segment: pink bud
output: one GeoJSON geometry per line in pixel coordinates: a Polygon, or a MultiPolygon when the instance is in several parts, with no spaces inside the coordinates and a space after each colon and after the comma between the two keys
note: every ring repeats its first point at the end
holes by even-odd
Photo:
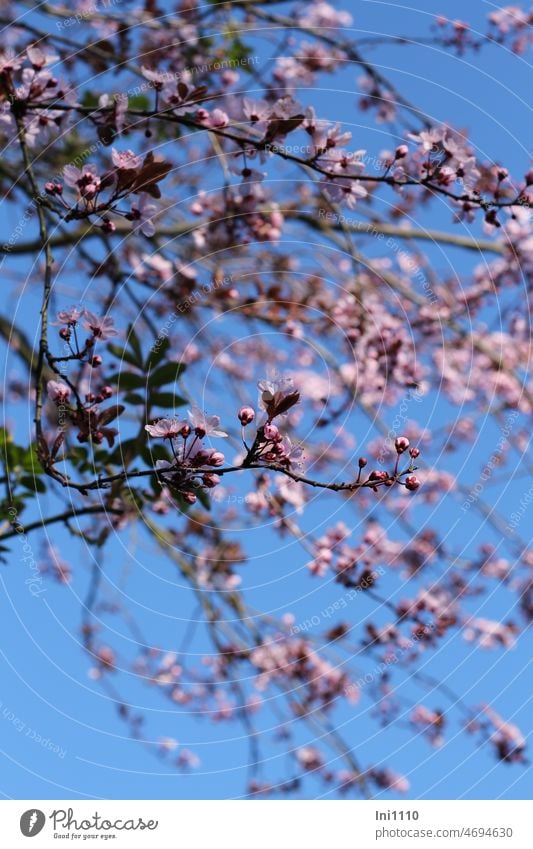
{"type": "Polygon", "coordinates": [[[406,477],[405,482],[406,489],[410,491],[415,491],[420,487],[421,483],[419,479],[414,475],[410,475],[406,477]]]}
{"type": "Polygon", "coordinates": [[[408,153],[408,146],[404,144],[397,146],[395,153],[395,160],[401,159],[405,157],[408,153]]]}
{"type": "Polygon", "coordinates": [[[395,443],[395,447],[398,454],[402,454],[409,448],[410,444],[409,439],[403,436],[396,438],[395,443]]]}
{"type": "Polygon", "coordinates": [[[364,457],[360,457],[358,461],[359,468],[364,468],[367,464],[368,460],[364,457]]]}
{"type": "Polygon", "coordinates": [[[242,425],[245,426],[251,423],[255,418],[255,411],[249,406],[244,406],[240,408],[238,413],[238,417],[242,425]]]}
{"type": "Polygon", "coordinates": [[[207,473],[202,476],[202,481],[205,487],[209,488],[213,488],[217,486],[220,482],[220,477],[213,473],[207,473]]]}
{"type": "Polygon", "coordinates": [[[208,465],[215,466],[219,466],[223,465],[225,458],[223,453],[215,451],[211,455],[208,461],[208,465]]]}
{"type": "Polygon", "coordinates": [[[94,355],[88,361],[90,365],[94,368],[95,368],[99,367],[102,363],[103,362],[102,357],[98,355],[94,355]]]}
{"type": "Polygon", "coordinates": [[[266,424],[263,429],[264,436],[268,441],[272,441],[276,439],[279,435],[279,431],[276,425],[272,424],[266,424]]]}
{"type": "Polygon", "coordinates": [[[53,195],[57,195],[62,194],[63,188],[62,184],[49,181],[45,185],[45,190],[47,194],[53,195]]]}
{"type": "Polygon", "coordinates": [[[411,448],[409,452],[410,455],[412,459],[416,459],[420,454],[420,450],[417,448],[411,448]]]}
{"type": "Polygon", "coordinates": [[[195,504],[197,500],[197,498],[195,494],[191,492],[183,492],[181,493],[185,501],[189,504],[195,504]]]}

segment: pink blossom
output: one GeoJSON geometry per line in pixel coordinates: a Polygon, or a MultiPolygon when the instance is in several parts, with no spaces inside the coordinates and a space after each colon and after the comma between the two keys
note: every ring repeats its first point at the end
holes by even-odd
{"type": "Polygon", "coordinates": [[[47,391],[49,398],[57,404],[63,404],[69,402],[71,394],[70,388],[64,383],[53,380],[49,380],[47,384],[47,391]]]}
{"type": "Polygon", "coordinates": [[[98,317],[93,313],[87,310],[84,310],[85,320],[83,326],[90,331],[94,337],[103,340],[119,335],[119,331],[114,328],[114,320],[110,316],[98,317]]]}
{"type": "Polygon", "coordinates": [[[63,177],[66,184],[71,187],[77,188],[81,196],[91,201],[101,189],[101,178],[98,176],[96,166],[89,164],[85,164],[81,170],[73,165],[66,165],[63,170],[63,177]]]}
{"type": "Polygon", "coordinates": [[[253,101],[245,96],[242,106],[245,118],[253,125],[260,124],[266,124],[271,114],[272,108],[266,101],[253,101]]]}
{"type": "Polygon", "coordinates": [[[138,169],[141,165],[141,157],[137,156],[130,150],[118,152],[115,148],[112,148],[112,159],[113,163],[118,169],[125,170],[138,169]]]}
{"type": "Polygon", "coordinates": [[[223,437],[227,437],[228,434],[219,428],[220,420],[219,416],[206,416],[197,406],[193,405],[192,411],[188,411],[188,416],[192,426],[200,438],[206,436],[223,437]]]}
{"type": "Polygon", "coordinates": [[[131,204],[131,220],[139,222],[140,230],[145,236],[150,237],[154,235],[156,230],[153,219],[158,210],[157,204],[153,203],[148,193],[142,192],[138,201],[131,204]]]}
{"type": "Polygon", "coordinates": [[[68,325],[72,326],[76,325],[84,314],[84,309],[80,307],[74,306],[64,310],[62,310],[57,313],[57,321],[51,323],[53,324],[58,325],[68,325]]]}
{"type": "MultiPolygon", "coordinates": [[[[168,439],[173,439],[179,436],[187,425],[187,423],[174,418],[162,418],[152,425],[145,425],[145,430],[153,437],[168,439]]],[[[170,468],[173,464],[167,465],[164,468],[170,468]]],[[[162,463],[166,463],[166,461],[157,461],[162,463]]]]}

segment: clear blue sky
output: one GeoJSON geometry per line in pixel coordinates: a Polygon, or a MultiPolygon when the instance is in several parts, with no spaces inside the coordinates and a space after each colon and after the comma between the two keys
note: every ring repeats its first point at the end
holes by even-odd
{"type": "MultiPolygon", "coordinates": [[[[58,527],[51,534],[52,542],[73,559],[73,581],[67,588],[45,580],[43,594],[33,599],[24,583],[25,569],[16,539],[6,565],[0,567],[2,606],[0,749],[4,756],[0,789],[7,798],[232,798],[244,793],[249,745],[237,723],[216,725],[178,713],[156,693],[133,678],[122,688],[147,714],[145,733],[153,740],[170,735],[202,757],[202,765],[187,776],[180,776],[169,764],[130,738],[113,704],[88,676],[90,663],[79,644],[80,604],[88,589],[90,554],[58,527]],[[51,744],[46,747],[35,740],[36,734],[51,744]]],[[[392,47],[371,52],[402,92],[436,120],[471,129],[471,139],[485,158],[503,162],[518,175],[529,165],[527,100],[532,88],[524,60],[492,46],[461,58],[431,47],[392,47]]],[[[453,724],[445,747],[437,751],[407,729],[380,731],[371,719],[372,699],[366,693],[355,708],[342,708],[335,715],[360,763],[385,764],[410,777],[412,798],[527,798],[531,792],[523,767],[497,764],[489,747],[480,749],[453,724]]],[[[145,633],[167,651],[177,648],[195,604],[190,594],[181,589],[168,562],[152,556],[142,532],[135,543],[129,533],[122,532],[105,551],[105,571],[110,586],[117,585],[129,566],[125,591],[145,633]]],[[[487,701],[524,731],[528,731],[528,636],[522,636],[514,652],[482,652],[453,632],[436,652],[427,653],[426,670],[451,685],[472,705],[487,701]]],[[[279,557],[261,555],[274,547],[275,538],[268,529],[242,535],[251,562],[240,571],[252,605],[279,614],[292,611],[298,621],[314,615],[343,595],[340,586],[310,577],[305,567],[308,556],[295,544],[286,544],[279,557]]],[[[352,4],[356,27],[365,33],[427,34],[434,13],[467,18],[482,28],[491,4],[419,0],[412,7],[363,0],[352,4]]],[[[352,108],[359,69],[349,67],[334,78],[322,77],[319,90],[309,95],[323,116],[349,125],[358,114],[352,108]]],[[[436,525],[443,529],[460,518],[454,540],[458,547],[470,544],[472,529],[470,514],[460,516],[459,502],[447,497],[438,507],[436,525]]],[[[303,524],[308,530],[320,525],[324,515],[351,523],[349,511],[329,496],[314,503],[303,524]]],[[[503,620],[516,613],[505,606],[510,598],[499,590],[480,602],[478,614],[503,620]]],[[[283,775],[287,761],[283,743],[276,742],[273,726],[264,750],[272,760],[269,776],[283,775]]],[[[483,459],[483,438],[491,451],[496,431],[483,424],[477,453],[467,468],[474,483],[483,459]]],[[[377,154],[380,148],[376,129],[355,126],[353,144],[377,154]]],[[[371,614],[374,604],[360,596],[347,614],[355,624],[371,614]]],[[[426,426],[437,428],[444,411],[427,403],[417,410],[426,426]]],[[[33,329],[35,294],[21,300],[21,325],[33,329]]],[[[131,636],[124,632],[110,637],[126,654],[132,652],[131,636]]],[[[434,211],[428,224],[451,228],[449,213],[434,211]]],[[[301,797],[313,797],[323,792],[322,785],[309,778],[301,797]]],[[[442,706],[442,698],[419,691],[420,701],[431,707],[442,706]]],[[[57,507],[57,498],[48,495],[39,502],[43,515],[57,507]]],[[[528,487],[522,479],[508,490],[509,503],[528,487]]],[[[44,537],[34,532],[29,541],[37,557],[44,537]]],[[[453,250],[447,255],[460,271],[466,261],[453,250]]],[[[360,663],[363,674],[376,663],[368,658],[360,663]]],[[[263,726],[275,725],[275,718],[266,710],[263,726]]],[[[71,28],[71,37],[84,38],[83,28],[71,28]]],[[[299,729],[296,740],[310,742],[303,729],[299,729]]],[[[395,575],[387,586],[392,591],[400,587],[395,575]]],[[[384,127],[382,147],[392,145],[384,127]]],[[[462,462],[462,457],[452,457],[449,470],[462,462]]],[[[435,255],[436,267],[448,261],[435,255]]],[[[12,219],[5,224],[8,231],[17,223],[12,219]]]]}

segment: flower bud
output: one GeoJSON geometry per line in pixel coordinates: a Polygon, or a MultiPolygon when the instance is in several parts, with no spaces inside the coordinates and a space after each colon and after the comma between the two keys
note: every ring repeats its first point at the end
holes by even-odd
{"type": "Polygon", "coordinates": [[[62,194],[63,188],[62,184],[50,181],[45,184],[45,190],[47,194],[53,195],[57,195],[62,194]]]}
{"type": "Polygon", "coordinates": [[[409,452],[410,455],[412,459],[416,459],[420,454],[420,450],[417,448],[411,448],[409,452]]]}
{"type": "Polygon", "coordinates": [[[408,153],[408,146],[404,144],[397,146],[395,153],[395,160],[401,159],[405,157],[408,153]]]}
{"type": "Polygon", "coordinates": [[[420,487],[421,483],[419,479],[414,475],[408,475],[405,480],[405,487],[410,491],[415,491],[420,487]]]}
{"type": "Polygon", "coordinates": [[[410,444],[409,439],[403,436],[396,438],[395,443],[395,449],[399,455],[405,452],[409,448],[410,444]]]}
{"type": "Polygon", "coordinates": [[[358,461],[358,464],[360,469],[364,468],[367,464],[368,460],[364,457],[360,457],[358,461]]]}
{"type": "Polygon", "coordinates": [[[191,492],[187,491],[188,492],[183,492],[181,493],[185,501],[189,504],[195,504],[197,500],[197,498],[195,494],[191,492]]]}
{"type": "Polygon", "coordinates": [[[213,473],[207,473],[202,476],[202,481],[205,487],[209,488],[213,488],[217,486],[220,482],[220,477],[213,473]]]}
{"type": "Polygon", "coordinates": [[[279,431],[276,425],[272,424],[266,424],[263,429],[264,437],[265,435],[266,440],[271,441],[276,440],[279,435],[279,431]]]}
{"type": "Polygon", "coordinates": [[[211,455],[208,461],[208,465],[215,466],[219,466],[223,465],[225,458],[223,453],[221,452],[214,451],[211,455]]]}
{"type": "Polygon", "coordinates": [[[387,472],[383,470],[373,470],[369,476],[369,480],[374,481],[382,481],[387,480],[389,476],[387,472]]]}
{"type": "Polygon", "coordinates": [[[255,411],[249,406],[244,406],[239,409],[238,416],[239,420],[243,426],[250,424],[255,418],[255,411]]]}
{"type": "Polygon", "coordinates": [[[101,356],[97,355],[93,355],[88,361],[90,365],[94,368],[95,368],[99,367],[102,363],[103,361],[101,356]]]}

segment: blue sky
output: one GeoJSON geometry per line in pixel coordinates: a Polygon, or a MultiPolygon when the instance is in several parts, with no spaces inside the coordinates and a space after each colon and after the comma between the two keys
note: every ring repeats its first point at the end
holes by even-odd
{"type": "MultiPolygon", "coordinates": [[[[133,742],[113,703],[88,675],[90,664],[79,643],[80,609],[88,590],[92,553],[56,527],[50,537],[56,546],[73,560],[73,581],[67,588],[45,579],[39,597],[33,597],[24,582],[28,572],[18,540],[13,540],[7,564],[0,567],[4,637],[1,644],[0,749],[4,755],[0,790],[10,798],[235,798],[245,791],[249,745],[238,724],[213,723],[185,715],[131,675],[123,689],[146,714],[145,734],[152,743],[133,742]],[[157,755],[157,739],[169,735],[201,756],[201,766],[184,777],[157,755]]],[[[459,57],[432,47],[396,46],[367,51],[406,96],[436,120],[471,129],[471,140],[484,158],[505,163],[518,176],[530,163],[527,103],[531,85],[525,60],[488,44],[480,53],[459,57]]],[[[342,708],[334,715],[360,763],[386,764],[410,778],[410,798],[529,798],[531,791],[524,768],[497,763],[489,747],[477,748],[474,738],[465,738],[455,720],[444,747],[436,751],[408,729],[379,729],[371,717],[372,699],[365,691],[358,706],[342,708]]],[[[190,593],[182,588],[170,563],[155,552],[141,531],[117,533],[105,553],[105,584],[110,597],[123,594],[154,643],[169,651],[178,647],[196,607],[190,593]]],[[[530,654],[529,636],[522,635],[515,650],[483,652],[454,632],[423,661],[423,670],[455,689],[470,705],[488,701],[505,717],[527,732],[529,687],[525,663],[530,654]]],[[[290,611],[299,622],[325,609],[342,595],[342,588],[331,582],[312,578],[306,569],[307,553],[288,541],[275,556],[276,538],[266,529],[240,534],[251,561],[240,572],[252,606],[281,615],[290,611]]],[[[484,3],[420,2],[415,6],[361,0],[352,10],[360,37],[380,33],[426,35],[435,13],[467,18],[485,32],[485,16],[494,6],[484,3]]],[[[354,148],[367,148],[372,154],[395,143],[385,127],[360,126],[361,116],[353,109],[360,70],[349,66],[334,78],[322,77],[316,90],[300,97],[315,104],[320,115],[352,128],[354,148]]],[[[461,514],[459,502],[449,497],[437,505],[432,521],[443,534],[453,526],[455,547],[475,551],[471,513],[461,514]]],[[[315,500],[301,525],[320,534],[321,522],[353,521],[353,516],[330,494],[315,500]]],[[[280,776],[289,771],[285,745],[275,739],[275,714],[267,707],[263,721],[269,776],[280,776]]],[[[465,466],[468,481],[474,482],[485,457],[493,450],[498,433],[492,424],[480,421],[477,448],[465,466]]],[[[478,615],[502,619],[514,615],[506,592],[494,585],[489,595],[471,605],[478,615]]],[[[436,268],[469,271],[472,262],[453,249],[432,251],[436,268]]],[[[427,427],[437,427],[450,408],[429,398],[416,411],[427,427]]],[[[24,295],[17,306],[21,325],[33,333],[37,292],[24,295]]],[[[349,605],[353,625],[374,614],[375,603],[361,595],[349,605]]],[[[113,619],[106,618],[107,627],[121,629],[113,638],[127,656],[134,652],[132,636],[113,619]]],[[[502,510],[508,515],[528,484],[522,478],[507,488],[502,510]]],[[[426,226],[452,229],[449,211],[436,207],[426,226]]],[[[300,797],[322,797],[324,786],[309,777],[300,797]]],[[[431,707],[444,706],[440,695],[418,690],[419,700],[431,707]]],[[[44,516],[58,507],[56,496],[42,496],[38,507],[44,516]]],[[[37,560],[44,538],[33,532],[28,541],[37,560]]],[[[389,593],[404,593],[398,575],[386,578],[389,593]]],[[[312,742],[308,731],[295,726],[295,742],[312,742]]],[[[461,454],[449,457],[449,469],[460,468],[466,458],[461,454]]],[[[10,207],[4,228],[9,232],[18,220],[10,207]]],[[[361,673],[373,668],[377,660],[361,658],[361,673]]],[[[493,530],[483,529],[482,540],[499,541],[493,530]]],[[[208,643],[200,636],[194,650],[208,650],[208,643]]],[[[14,419],[23,427],[23,416],[17,412],[14,419]]],[[[83,31],[69,30],[78,39],[83,31]]],[[[374,616],[386,620],[383,611],[374,616]]]]}

